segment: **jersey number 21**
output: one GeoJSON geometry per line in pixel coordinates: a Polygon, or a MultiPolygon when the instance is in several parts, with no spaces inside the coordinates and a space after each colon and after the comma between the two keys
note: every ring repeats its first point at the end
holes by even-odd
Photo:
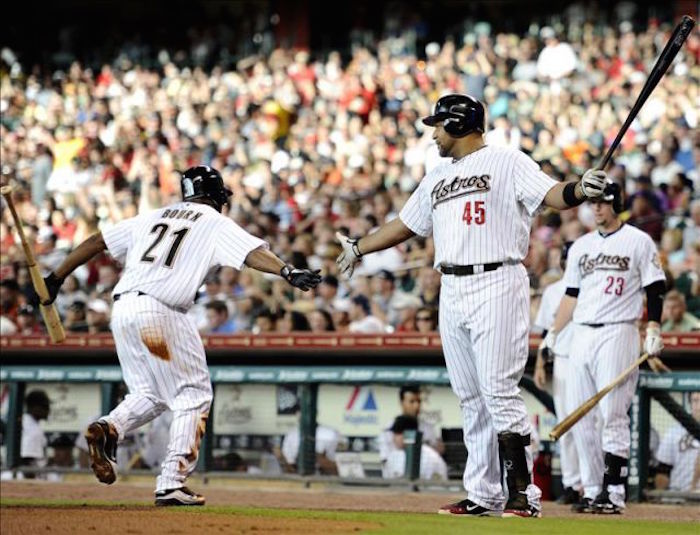
{"type": "MultiPolygon", "coordinates": [[[[144,253],[141,259],[142,262],[151,263],[155,262],[156,258],[150,254],[159,244],[165,237],[170,227],[164,223],[158,223],[151,229],[150,234],[158,233],[155,240],[153,242],[144,253]]],[[[174,262],[176,258],[178,250],[184,238],[191,228],[185,227],[171,233],[173,241],[166,258],[164,262],[164,267],[172,268],[174,262]]]]}

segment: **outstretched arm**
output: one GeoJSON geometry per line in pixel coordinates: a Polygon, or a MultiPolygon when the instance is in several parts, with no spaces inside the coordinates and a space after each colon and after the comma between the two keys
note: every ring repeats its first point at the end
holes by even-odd
{"type": "Polygon", "coordinates": [[[604,170],[589,169],[584,174],[581,180],[559,183],[552,187],[547,193],[543,202],[546,206],[560,210],[567,209],[581,204],[588,199],[603,196],[607,181],[607,176],[604,170]]]}
{"type": "Polygon", "coordinates": [[[102,235],[99,231],[92,235],[82,242],[78,247],[71,251],[55,271],[54,273],[57,278],[64,279],[73,272],[76,268],[85,263],[96,255],[103,251],[107,248],[102,235]]]}
{"type": "Polygon", "coordinates": [[[321,280],[320,270],[313,271],[306,269],[298,269],[286,264],[278,257],[273,253],[265,248],[259,247],[250,252],[245,259],[245,264],[250,267],[257,270],[282,276],[291,285],[305,291],[316,287],[321,280]]]}
{"type": "Polygon", "coordinates": [[[107,248],[101,232],[98,231],[85,240],[67,256],[54,272],[50,273],[45,279],[46,286],[49,293],[49,299],[41,304],[48,305],[53,303],[65,278],[72,273],[75,269],[89,260],[107,248]]]}
{"type": "Polygon", "coordinates": [[[393,220],[383,225],[376,231],[358,240],[351,239],[339,233],[335,233],[343,248],[343,252],[339,256],[336,262],[339,266],[341,273],[345,274],[348,278],[352,275],[355,265],[363,255],[389,248],[398,244],[415,235],[415,233],[411,230],[398,217],[393,220]]]}
{"type": "Polygon", "coordinates": [[[386,249],[396,245],[415,235],[398,217],[387,223],[381,226],[377,231],[366,236],[358,240],[358,247],[362,255],[386,249]]]}

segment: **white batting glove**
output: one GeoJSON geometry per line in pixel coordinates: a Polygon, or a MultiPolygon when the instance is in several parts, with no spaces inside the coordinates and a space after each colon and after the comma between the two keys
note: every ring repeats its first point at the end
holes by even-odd
{"type": "Polygon", "coordinates": [[[336,231],[336,237],[340,243],[344,251],[337,258],[336,263],[339,267],[341,274],[345,275],[348,279],[352,276],[355,266],[360,260],[362,256],[357,245],[358,241],[357,239],[351,239],[336,231]]]}
{"type": "Polygon", "coordinates": [[[588,198],[596,198],[603,195],[607,182],[607,175],[604,170],[588,169],[584,174],[581,180],[581,188],[584,194],[588,198]]]}
{"type": "Polygon", "coordinates": [[[646,329],[646,335],[644,343],[644,351],[651,356],[656,356],[660,354],[664,346],[659,325],[648,325],[646,329]]]}

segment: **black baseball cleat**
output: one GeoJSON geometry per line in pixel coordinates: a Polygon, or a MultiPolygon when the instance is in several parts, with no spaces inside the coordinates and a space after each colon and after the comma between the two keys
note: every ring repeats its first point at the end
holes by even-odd
{"type": "Polygon", "coordinates": [[[566,487],[563,492],[561,496],[557,499],[557,503],[562,504],[568,505],[576,503],[581,500],[581,496],[578,491],[571,487],[566,487]]]}
{"type": "Polygon", "coordinates": [[[572,504],[571,509],[573,512],[580,513],[593,513],[594,511],[593,503],[593,499],[581,496],[580,499],[572,504]]]}
{"type": "Polygon", "coordinates": [[[501,512],[499,511],[488,509],[477,504],[468,499],[461,500],[463,501],[445,505],[440,507],[438,514],[461,516],[470,516],[474,517],[485,516],[501,516],[501,512]]]}
{"type": "Polygon", "coordinates": [[[593,512],[596,514],[621,514],[624,510],[624,503],[615,503],[607,490],[603,490],[592,502],[593,512]]]}
{"type": "Polygon", "coordinates": [[[90,424],[85,433],[90,460],[90,466],[99,481],[106,484],[112,484],[116,480],[117,474],[116,452],[117,448],[118,435],[115,429],[109,423],[99,420],[90,424]]]}
{"type": "Polygon", "coordinates": [[[179,488],[169,489],[156,492],[155,503],[156,506],[201,506],[205,504],[205,498],[184,486],[179,488]]]}
{"type": "Polygon", "coordinates": [[[505,518],[509,517],[538,518],[542,516],[541,511],[530,504],[525,493],[519,491],[518,493],[509,497],[501,517],[505,518]]]}

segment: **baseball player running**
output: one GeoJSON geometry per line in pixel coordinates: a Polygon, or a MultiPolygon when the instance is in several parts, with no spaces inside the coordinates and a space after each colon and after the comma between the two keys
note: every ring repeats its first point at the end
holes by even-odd
{"type": "MultiPolygon", "coordinates": [[[[656,248],[650,236],[636,228],[621,222],[612,203],[617,201],[611,194],[591,201],[597,229],[576,240],[570,249],[564,279],[566,289],[552,327],[545,338],[545,346],[556,352],[559,333],[573,318],[573,337],[577,342],[571,346],[569,369],[572,380],[567,383],[566,406],[576,408],[611,382],[639,356],[640,342],[637,322],[642,312],[644,290],[646,292],[648,322],[643,349],[652,356],[659,355],[663,347],[660,331],[660,321],[665,290],[665,276],[660,264],[656,248]]],[[[572,429],[578,453],[584,496],[581,502],[572,506],[576,512],[621,513],[625,506],[625,484],[627,477],[630,446],[629,410],[639,374],[635,372],[624,382],[603,398],[597,408],[582,418],[572,429]],[[597,417],[602,421],[602,434],[594,428],[597,417]]]]}
{"type": "MultiPolygon", "coordinates": [[[[538,388],[544,389],[546,380],[545,361],[554,358],[553,373],[553,395],[556,414],[561,419],[570,413],[576,407],[567,407],[565,397],[569,375],[569,355],[573,328],[569,324],[558,334],[556,341],[556,346],[553,351],[549,351],[544,345],[547,329],[552,325],[556,312],[565,292],[565,282],[562,278],[546,287],[543,293],[539,309],[533,326],[542,330],[543,341],[538,352],[535,366],[534,381],[538,388]]],[[[560,459],[562,479],[564,490],[561,502],[569,504],[580,502],[581,482],[579,469],[578,456],[572,434],[564,434],[559,442],[560,459]]],[[[568,242],[562,247],[560,265],[565,270],[568,251],[573,242],[568,242]]]]}
{"type": "Polygon", "coordinates": [[[527,274],[522,262],[527,253],[532,217],[542,204],[558,209],[566,209],[602,194],[606,183],[604,171],[588,170],[578,182],[559,183],[544,174],[536,163],[523,153],[514,149],[486,145],[484,141],[485,117],[483,104],[468,95],[453,94],[439,98],[433,115],[423,119],[424,124],[435,127],[433,136],[441,156],[451,158],[428,172],[396,218],[365,237],[355,240],[337,233],[344,252],[336,259],[342,273],[349,277],[363,255],[391,247],[415,235],[434,237],[435,249],[434,266],[442,272],[439,318],[441,338],[450,382],[462,408],[464,438],[468,453],[463,482],[469,498],[440,508],[439,513],[470,516],[540,516],[540,492],[531,480],[530,424],[518,386],[528,355],[529,307],[529,287],[527,274]],[[506,469],[507,501],[501,481],[501,465],[506,469]]]}
{"type": "Polygon", "coordinates": [[[130,393],[112,412],[89,425],[85,434],[88,445],[92,468],[99,481],[110,485],[116,478],[116,442],[127,433],[151,421],[167,408],[173,412],[168,449],[156,487],[155,505],[204,505],[204,497],[188,489],[185,484],[188,475],[194,470],[212,399],[212,390],[202,342],[195,325],[186,313],[209,270],[216,266],[230,266],[240,270],[245,265],[264,272],[279,274],[293,286],[305,291],[316,286],[322,280],[318,273],[294,268],[269,251],[267,243],[249,234],[221,212],[232,193],[224,184],[219,171],[206,166],[189,168],[181,177],[183,201],[121,222],[111,228],[93,235],[72,251],[60,266],[45,279],[51,298],[46,304],[53,302],[64,279],[80,265],[105,249],[124,266],[124,272],[113,292],[114,302],[111,327],[124,378],[130,393]]]}

